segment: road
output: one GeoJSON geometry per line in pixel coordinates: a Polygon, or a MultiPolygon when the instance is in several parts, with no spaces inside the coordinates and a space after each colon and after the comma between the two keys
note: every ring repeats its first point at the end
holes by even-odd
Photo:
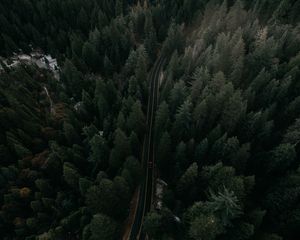
{"type": "Polygon", "coordinates": [[[136,210],[135,215],[134,221],[132,226],[129,238],[131,240],[144,240],[146,236],[142,229],[144,219],[147,213],[150,211],[151,207],[154,188],[153,174],[154,160],[154,134],[153,130],[155,114],[157,106],[159,85],[159,76],[164,60],[160,57],[156,62],[148,78],[148,82],[150,82],[148,101],[147,114],[147,129],[144,140],[143,147],[142,160],[142,164],[144,172],[144,178],[142,182],[139,194],[139,198],[136,210]]]}

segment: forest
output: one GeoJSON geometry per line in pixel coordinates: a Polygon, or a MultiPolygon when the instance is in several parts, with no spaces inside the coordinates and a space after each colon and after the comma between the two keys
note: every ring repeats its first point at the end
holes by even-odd
{"type": "Polygon", "coordinates": [[[152,206],[141,223],[143,232],[152,240],[300,240],[300,1],[293,0],[106,0],[0,0],[0,232],[0,239],[7,240],[123,240],[132,210],[133,201],[145,178],[143,158],[146,138],[149,134],[148,118],[152,71],[159,60],[163,64],[159,75],[157,108],[154,112],[153,127],[153,145],[155,180],[160,179],[166,183],[162,198],[162,207],[158,209],[152,206]],[[50,71],[33,64],[20,63],[13,67],[8,66],[9,59],[20,54],[30,55],[35,50],[53,56],[59,64],[59,79],[50,71]]]}

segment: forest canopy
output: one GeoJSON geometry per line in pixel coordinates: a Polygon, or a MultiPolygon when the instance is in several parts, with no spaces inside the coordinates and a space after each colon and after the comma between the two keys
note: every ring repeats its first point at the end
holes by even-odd
{"type": "Polygon", "coordinates": [[[158,96],[153,121],[153,145],[155,177],[165,183],[160,208],[153,206],[151,211],[145,215],[142,230],[150,239],[165,240],[286,240],[299,239],[300,233],[300,2],[295,0],[239,0],[235,1],[207,0],[148,1],[102,0],[1,0],[0,5],[0,220],[0,237],[4,240],[61,240],[66,239],[99,240],[120,240],[127,228],[135,197],[145,178],[144,147],[149,131],[149,111],[152,70],[161,62],[162,68],[159,74],[158,96]],[[40,54],[45,68],[32,63],[36,51],[40,54]],[[58,61],[53,69],[48,59],[58,61]],[[29,56],[31,60],[17,60],[29,56]]]}

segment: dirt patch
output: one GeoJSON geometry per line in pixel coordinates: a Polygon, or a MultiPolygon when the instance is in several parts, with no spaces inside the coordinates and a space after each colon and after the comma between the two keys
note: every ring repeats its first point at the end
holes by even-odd
{"type": "Polygon", "coordinates": [[[123,234],[122,240],[128,240],[130,236],[131,228],[133,224],[135,217],[136,212],[139,198],[139,194],[140,188],[139,186],[135,191],[132,198],[130,205],[130,212],[128,217],[124,223],[123,234]]]}

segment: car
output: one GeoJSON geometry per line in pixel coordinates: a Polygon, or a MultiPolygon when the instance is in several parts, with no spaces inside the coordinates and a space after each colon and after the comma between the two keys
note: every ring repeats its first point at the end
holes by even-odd
{"type": "Polygon", "coordinates": [[[151,161],[148,162],[148,167],[151,168],[153,167],[153,162],[151,161]]]}

